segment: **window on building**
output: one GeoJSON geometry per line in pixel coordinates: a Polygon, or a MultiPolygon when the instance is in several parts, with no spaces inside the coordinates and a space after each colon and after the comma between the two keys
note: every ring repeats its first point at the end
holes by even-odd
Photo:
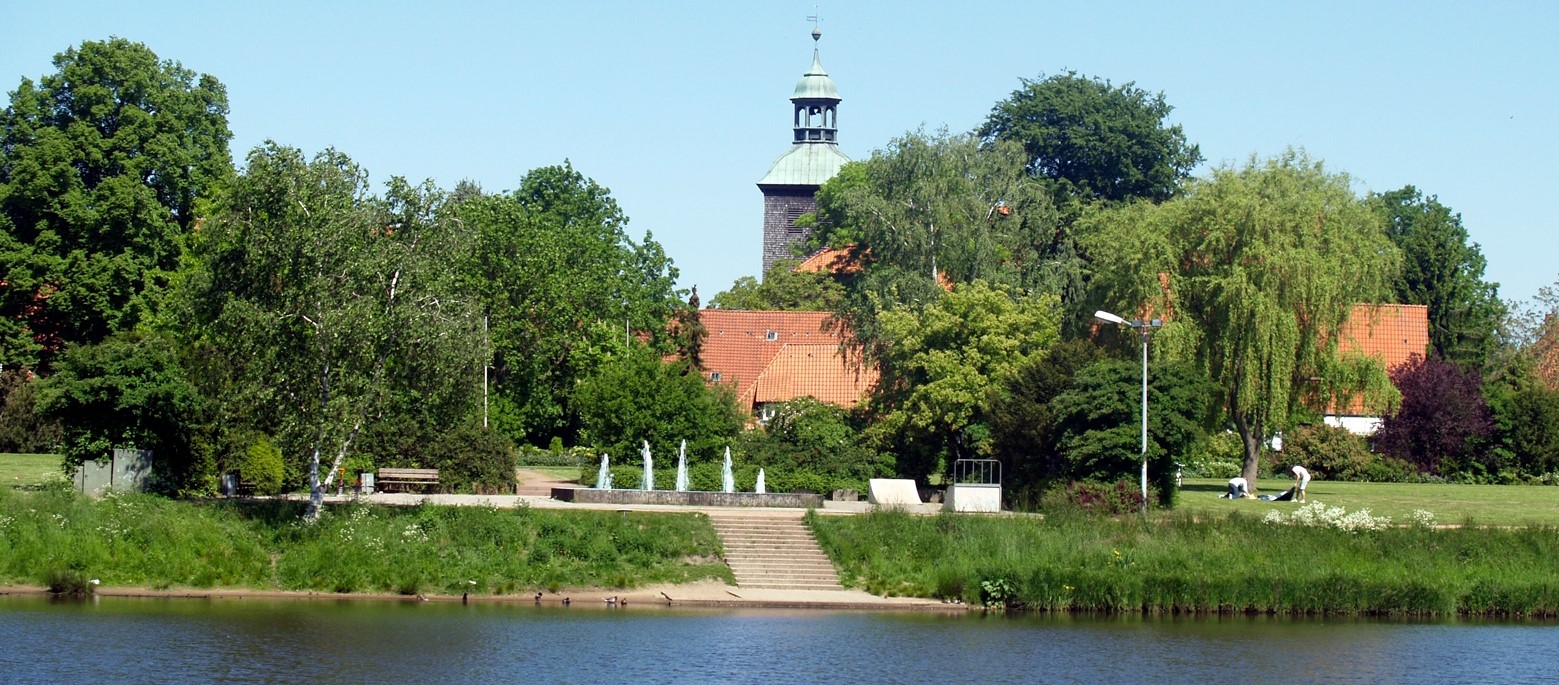
{"type": "Polygon", "coordinates": [[[710,373],[710,381],[715,382],[721,381],[722,377],[721,373],[717,371],[710,373]]]}
{"type": "Polygon", "coordinates": [[[765,334],[765,341],[777,341],[779,337],[777,331],[771,330],[767,330],[765,334]]]}

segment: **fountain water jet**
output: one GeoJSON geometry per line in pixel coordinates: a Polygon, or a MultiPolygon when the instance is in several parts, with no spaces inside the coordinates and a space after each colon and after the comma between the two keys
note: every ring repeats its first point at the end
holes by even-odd
{"type": "Polygon", "coordinates": [[[642,489],[646,491],[654,491],[653,468],[653,460],[651,454],[650,447],[646,439],[643,444],[643,470],[644,468],[642,489]]]}
{"type": "Polygon", "coordinates": [[[683,439],[679,451],[679,456],[675,486],[675,491],[680,492],[687,492],[689,485],[685,451],[687,442],[683,439]]]}
{"type": "Polygon", "coordinates": [[[724,454],[724,463],[722,475],[722,484],[724,493],[735,493],[734,474],[733,476],[731,457],[729,447],[726,447],[724,454]]]}
{"type": "Polygon", "coordinates": [[[601,460],[596,483],[596,489],[607,490],[612,490],[611,475],[608,464],[608,455],[603,454],[601,460]]]}
{"type": "Polygon", "coordinates": [[[755,493],[758,494],[766,494],[765,477],[764,470],[760,467],[756,480],[755,493]]]}

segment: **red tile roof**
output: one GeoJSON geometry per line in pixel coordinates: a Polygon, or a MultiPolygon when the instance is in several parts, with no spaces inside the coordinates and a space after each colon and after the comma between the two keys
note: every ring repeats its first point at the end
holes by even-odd
{"type": "Polygon", "coordinates": [[[878,370],[845,360],[836,343],[822,344],[786,344],[757,379],[753,389],[753,400],[755,404],[778,402],[809,396],[822,402],[850,408],[862,400],[878,378],[878,370]]]}
{"type": "Polygon", "coordinates": [[[833,248],[829,247],[821,250],[811,255],[795,267],[794,271],[801,272],[856,273],[860,271],[860,265],[851,259],[849,248],[833,248]]]}
{"type": "MultiPolygon", "coordinates": [[[[1398,304],[1355,304],[1343,328],[1339,341],[1339,353],[1356,351],[1381,360],[1388,371],[1406,362],[1413,355],[1425,356],[1429,345],[1427,306],[1398,304]]],[[[1344,413],[1350,415],[1364,415],[1363,398],[1354,398],[1344,413]]]]}
{"type": "Polygon", "coordinates": [[[839,397],[837,389],[847,371],[841,360],[817,354],[819,348],[837,349],[841,339],[840,335],[824,330],[824,324],[834,316],[829,312],[767,311],[708,309],[700,311],[700,318],[707,332],[701,355],[706,377],[716,383],[734,385],[739,403],[749,407],[753,405],[760,379],[788,346],[797,346],[797,351],[787,352],[783,368],[775,368],[773,378],[765,382],[767,401],[780,401],[810,394],[828,401],[817,393],[839,397]],[[800,371],[801,362],[793,358],[796,354],[840,376],[833,377],[818,370],[800,371]],[[786,387],[797,394],[785,398],[780,390],[786,387]]]}

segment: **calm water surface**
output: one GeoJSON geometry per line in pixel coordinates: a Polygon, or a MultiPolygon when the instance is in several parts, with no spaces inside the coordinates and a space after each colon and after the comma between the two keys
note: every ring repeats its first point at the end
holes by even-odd
{"type": "Polygon", "coordinates": [[[485,604],[103,598],[78,602],[55,602],[36,596],[0,597],[0,683],[868,683],[1384,683],[1559,682],[1559,626],[1552,623],[1423,623],[1232,618],[1166,619],[854,613],[803,611],[562,608],[485,604]]]}

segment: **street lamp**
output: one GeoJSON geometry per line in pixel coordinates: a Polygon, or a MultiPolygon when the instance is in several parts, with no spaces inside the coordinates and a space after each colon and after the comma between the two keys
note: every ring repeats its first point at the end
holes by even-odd
{"type": "Polygon", "coordinates": [[[1162,326],[1162,320],[1156,318],[1148,321],[1138,320],[1129,321],[1113,313],[1100,310],[1094,313],[1095,319],[1105,323],[1128,326],[1136,330],[1142,336],[1142,390],[1141,413],[1141,451],[1142,463],[1141,468],[1142,514],[1146,515],[1148,498],[1147,479],[1147,352],[1149,339],[1153,331],[1162,326]]]}

